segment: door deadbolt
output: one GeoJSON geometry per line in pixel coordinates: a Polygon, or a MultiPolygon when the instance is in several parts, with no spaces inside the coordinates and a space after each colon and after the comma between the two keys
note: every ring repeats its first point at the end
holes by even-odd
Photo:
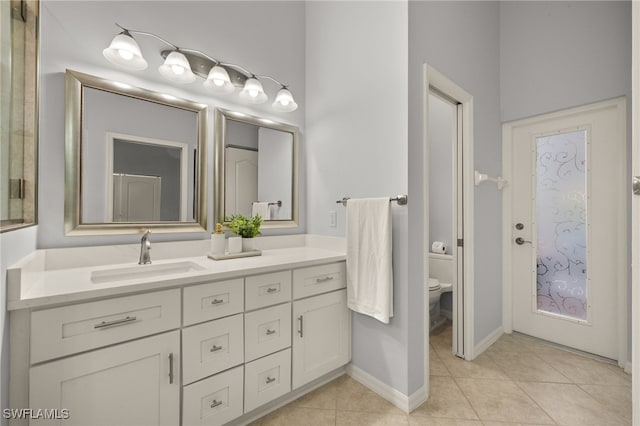
{"type": "Polygon", "coordinates": [[[521,230],[524,229],[524,225],[521,223],[517,223],[515,226],[515,227],[517,230],[521,230]]]}
{"type": "Polygon", "coordinates": [[[526,243],[532,244],[531,243],[531,241],[527,241],[522,238],[523,237],[518,237],[515,239],[515,243],[518,245],[522,245],[526,243]]]}

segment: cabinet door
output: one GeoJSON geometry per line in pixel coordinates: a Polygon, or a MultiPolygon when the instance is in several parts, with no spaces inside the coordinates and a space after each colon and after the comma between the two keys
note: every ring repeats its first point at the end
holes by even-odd
{"type": "Polygon", "coordinates": [[[293,311],[294,315],[293,354],[293,389],[297,388],[349,362],[350,324],[346,301],[346,290],[338,291],[294,302],[293,311]]]}
{"type": "MultiPolygon", "coordinates": [[[[180,335],[178,331],[174,331],[32,367],[30,371],[30,407],[68,410],[69,418],[56,423],[43,419],[42,423],[86,426],[101,425],[179,425],[180,377],[180,335]]],[[[30,424],[41,424],[35,420],[30,424]]]]}

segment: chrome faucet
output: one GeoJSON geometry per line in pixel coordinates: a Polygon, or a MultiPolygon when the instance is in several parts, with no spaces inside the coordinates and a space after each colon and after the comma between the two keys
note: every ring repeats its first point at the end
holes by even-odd
{"type": "Polygon", "coordinates": [[[151,243],[148,238],[148,235],[152,232],[149,228],[143,235],[141,239],[140,258],[138,263],[141,265],[146,264],[151,264],[150,252],[151,248],[151,243]]]}

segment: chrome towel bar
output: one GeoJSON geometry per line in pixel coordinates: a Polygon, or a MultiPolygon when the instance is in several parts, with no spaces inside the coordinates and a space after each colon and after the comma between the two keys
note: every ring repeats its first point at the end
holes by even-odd
{"type": "MultiPolygon", "coordinates": [[[[406,205],[408,201],[407,200],[407,196],[406,194],[404,195],[398,195],[395,197],[390,197],[389,200],[391,202],[395,201],[400,205],[406,205]]],[[[341,204],[346,207],[347,202],[349,199],[349,197],[344,197],[340,200],[335,201],[337,204],[341,204]]]]}

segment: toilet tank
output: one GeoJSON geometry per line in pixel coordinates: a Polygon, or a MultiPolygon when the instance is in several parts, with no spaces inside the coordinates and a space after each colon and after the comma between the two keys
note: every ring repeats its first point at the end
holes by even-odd
{"type": "Polygon", "coordinates": [[[453,268],[454,268],[453,256],[449,254],[428,253],[429,271],[429,277],[438,279],[442,283],[452,283],[454,274],[453,268]]]}

